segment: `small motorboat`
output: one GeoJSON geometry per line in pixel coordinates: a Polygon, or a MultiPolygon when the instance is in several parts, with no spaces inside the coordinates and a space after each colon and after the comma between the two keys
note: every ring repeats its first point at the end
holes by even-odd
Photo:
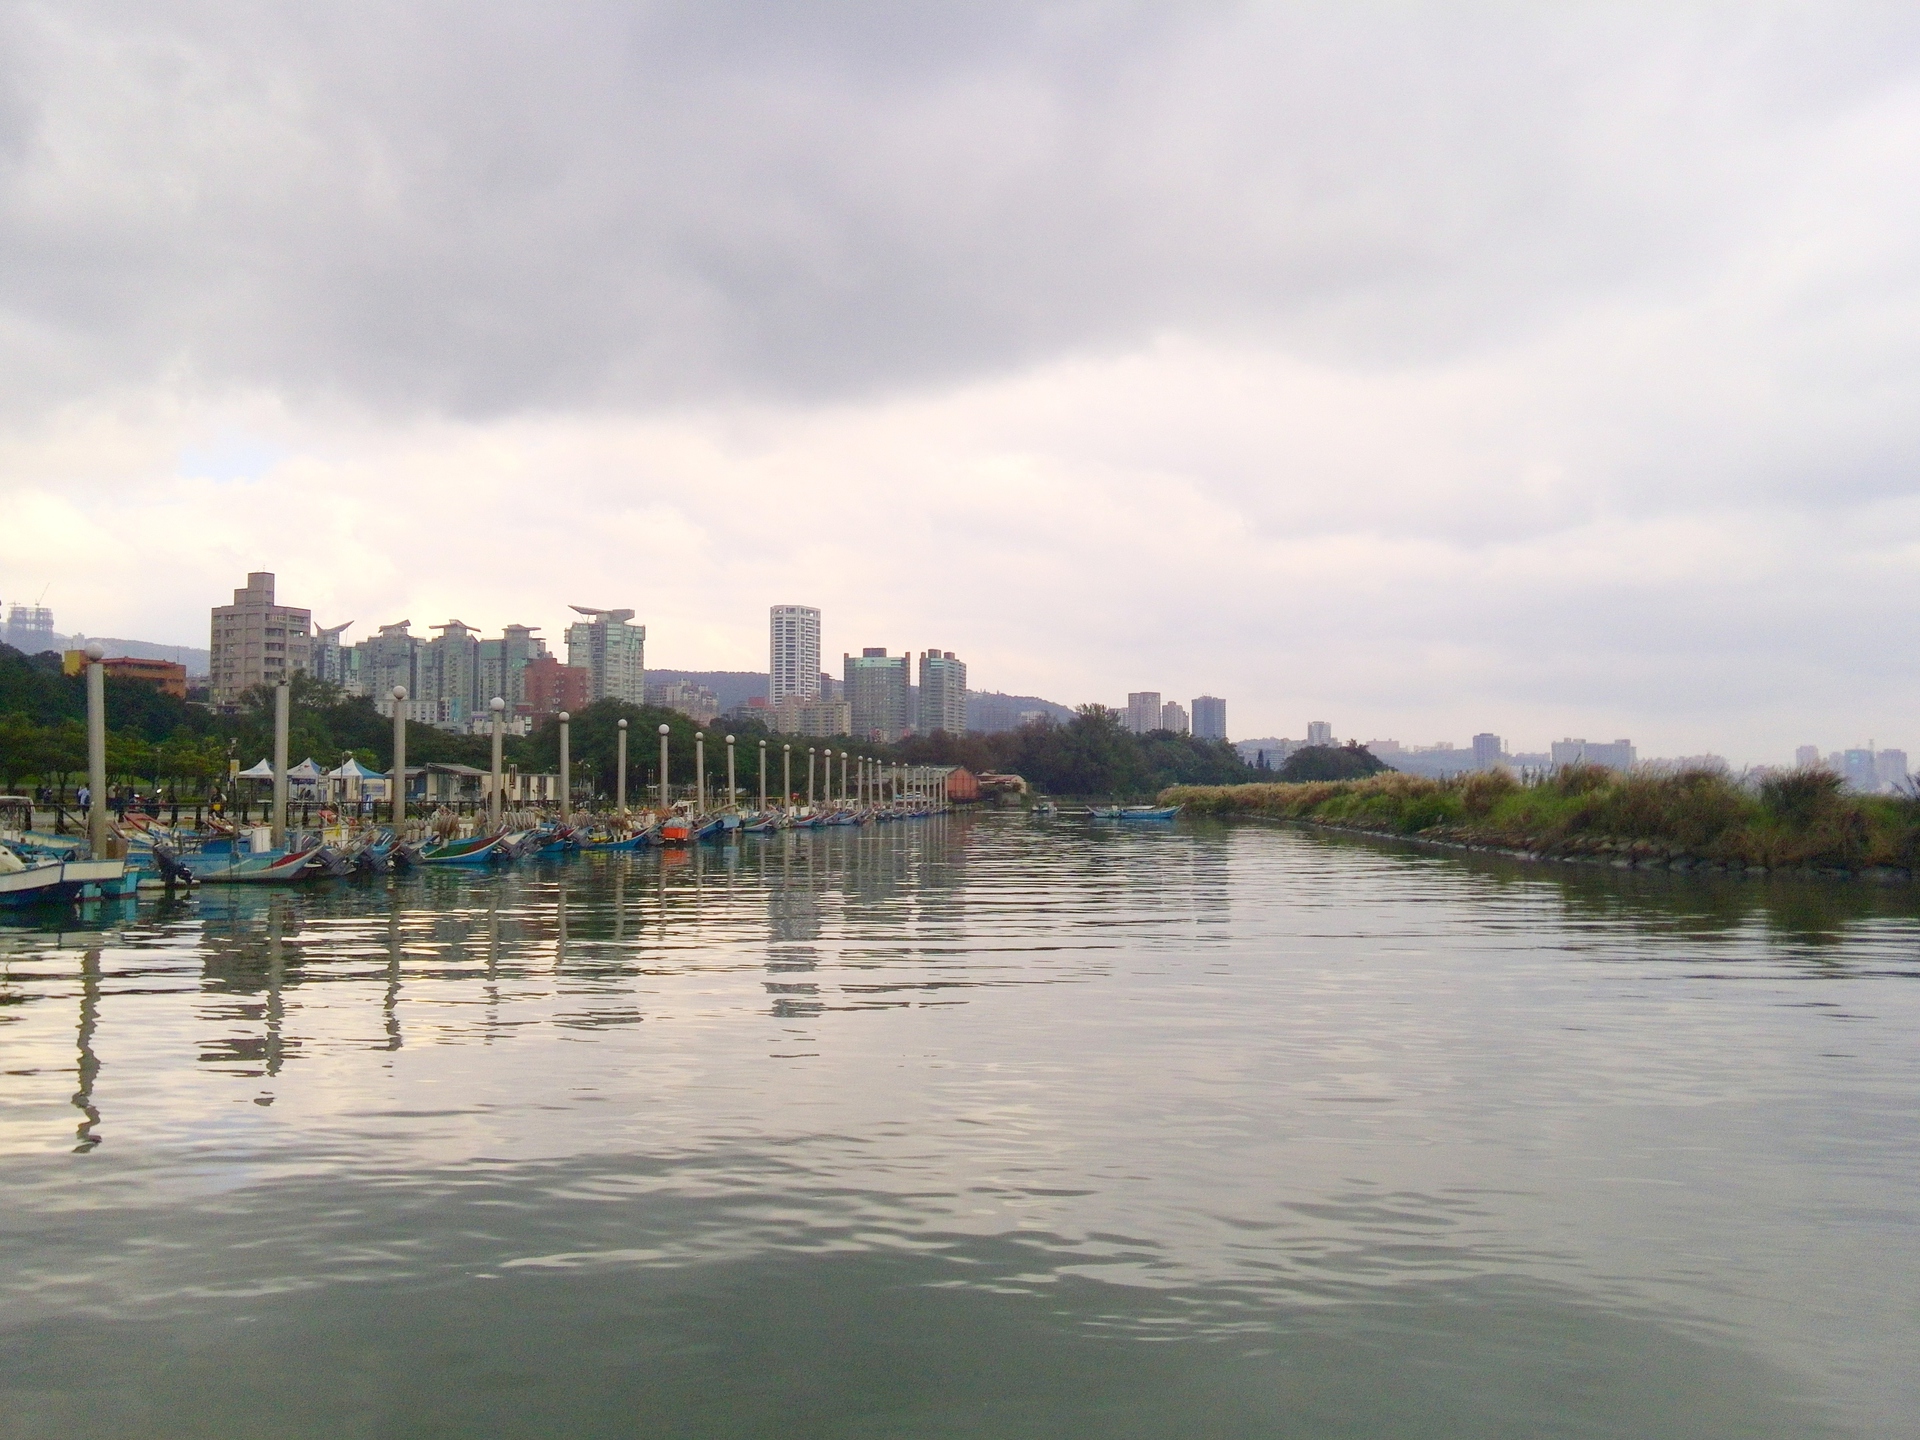
{"type": "Polygon", "coordinates": [[[513,858],[511,850],[506,847],[507,837],[499,833],[462,840],[452,840],[424,849],[420,853],[421,863],[431,866],[445,866],[452,865],[473,866],[503,863],[513,858]]]}
{"type": "Polygon", "coordinates": [[[288,852],[265,852],[238,858],[226,866],[205,866],[195,874],[201,884],[278,884],[293,883],[310,878],[315,872],[315,864],[321,846],[316,845],[288,852]]]}
{"type": "Polygon", "coordinates": [[[1125,821],[1171,821],[1177,814],[1180,808],[1176,805],[1162,807],[1140,806],[1123,807],[1115,818],[1125,821]]]}

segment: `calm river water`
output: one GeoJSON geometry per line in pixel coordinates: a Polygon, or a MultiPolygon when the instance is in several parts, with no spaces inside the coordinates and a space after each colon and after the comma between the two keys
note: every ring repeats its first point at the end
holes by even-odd
{"type": "Polygon", "coordinates": [[[689,856],[646,853],[284,893],[209,893],[0,930],[0,1436],[1512,1436],[1896,1436],[1920,1432],[1920,901],[1905,891],[1548,869],[1448,858],[1252,824],[1121,828],[990,815],[779,837],[689,856]]]}

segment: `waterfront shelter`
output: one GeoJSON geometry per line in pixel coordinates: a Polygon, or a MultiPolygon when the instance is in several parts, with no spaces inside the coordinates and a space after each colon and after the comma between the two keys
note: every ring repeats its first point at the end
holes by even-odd
{"type": "Polygon", "coordinates": [[[346,804],[356,803],[365,799],[385,802],[389,797],[390,781],[385,774],[368,768],[350,758],[340,766],[325,775],[333,799],[346,804]]]}

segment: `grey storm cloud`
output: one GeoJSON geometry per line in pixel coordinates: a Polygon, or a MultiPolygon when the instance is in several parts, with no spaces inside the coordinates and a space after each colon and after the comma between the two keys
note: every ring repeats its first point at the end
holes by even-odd
{"type": "Polygon", "coordinates": [[[1870,8],[1838,24],[1809,7],[1754,8],[1120,5],[371,4],[336,7],[141,3],[10,6],[0,43],[0,330],[12,403],[50,404],[117,385],[245,386],[481,416],[529,408],[642,407],[742,396],[817,398],[943,383],[1177,332],[1271,345],[1349,365],[1387,368],[1470,354],[1596,302],[1697,287],[1817,162],[1803,147],[1882,90],[1913,83],[1915,12],[1870,8]]]}

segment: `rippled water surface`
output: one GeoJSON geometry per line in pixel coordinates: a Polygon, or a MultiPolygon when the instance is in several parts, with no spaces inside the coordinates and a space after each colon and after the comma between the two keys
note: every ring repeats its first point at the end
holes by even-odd
{"type": "Polygon", "coordinates": [[[1467,862],[1259,826],[1106,827],[988,815],[758,840],[692,855],[644,853],[282,893],[210,892],[0,928],[0,1436],[1889,1436],[1919,1434],[1920,907],[1908,892],[1537,869],[1467,862]]]}

